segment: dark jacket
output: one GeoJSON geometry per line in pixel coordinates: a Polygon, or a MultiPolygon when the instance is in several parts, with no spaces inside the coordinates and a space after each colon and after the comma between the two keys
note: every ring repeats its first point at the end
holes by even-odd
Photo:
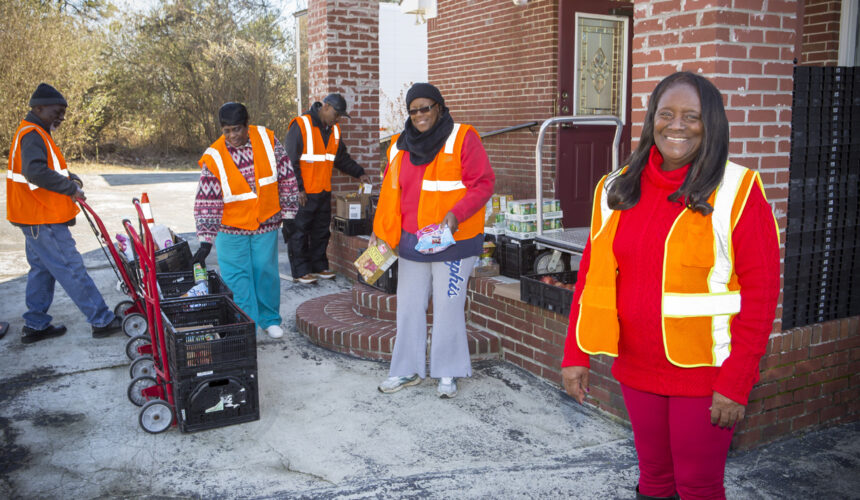
{"type": "MultiPolygon", "coordinates": [[[[283,144],[290,159],[298,184],[298,190],[305,191],[299,162],[304,148],[304,142],[299,122],[294,122],[289,129],[283,144]]],[[[349,154],[346,146],[341,136],[334,162],[334,167],[356,179],[366,174],[364,170],[349,154]]],[[[318,111],[323,104],[317,101],[304,114],[310,114],[312,125],[320,130],[323,142],[327,145],[332,132],[331,127],[324,127],[318,115],[318,111]]]]}

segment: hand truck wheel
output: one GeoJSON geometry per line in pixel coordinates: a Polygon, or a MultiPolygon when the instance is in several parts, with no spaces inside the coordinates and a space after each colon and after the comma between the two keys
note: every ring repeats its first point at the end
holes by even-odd
{"type": "Polygon", "coordinates": [[[155,369],[153,355],[146,354],[139,357],[131,363],[129,372],[132,379],[142,376],[155,376],[155,369]]]}
{"type": "Polygon", "coordinates": [[[138,335],[128,340],[126,345],[125,350],[127,356],[130,360],[134,360],[138,358],[143,355],[139,351],[138,347],[145,345],[150,344],[150,337],[147,335],[138,335]]]}
{"type": "Polygon", "coordinates": [[[122,321],[122,328],[124,332],[128,337],[132,337],[142,335],[146,333],[148,329],[147,320],[143,314],[139,313],[131,313],[124,317],[122,321]]]}
{"type": "Polygon", "coordinates": [[[141,407],[139,414],[139,424],[146,432],[154,434],[163,432],[169,428],[173,421],[173,411],[170,405],[161,399],[151,400],[141,407]]]}
{"type": "Polygon", "coordinates": [[[129,300],[124,300],[115,305],[114,312],[116,316],[121,318],[125,316],[128,310],[134,306],[136,302],[129,300]]]}
{"type": "Polygon", "coordinates": [[[141,376],[132,380],[128,386],[127,395],[130,401],[137,406],[143,406],[149,399],[142,394],[142,390],[155,386],[157,382],[156,378],[151,376],[141,376]]]}

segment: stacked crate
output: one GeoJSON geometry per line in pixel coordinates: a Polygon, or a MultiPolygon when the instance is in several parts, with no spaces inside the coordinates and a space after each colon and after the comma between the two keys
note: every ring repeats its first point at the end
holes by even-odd
{"type": "Polygon", "coordinates": [[[860,192],[860,72],[858,68],[838,67],[810,67],[796,66],[794,76],[794,99],[792,113],[792,133],[784,285],[783,328],[790,328],[860,314],[860,291],[851,284],[860,280],[860,204],[857,197],[860,192]]]}
{"type": "Polygon", "coordinates": [[[257,381],[256,344],[256,325],[227,295],[208,295],[199,297],[172,300],[161,303],[168,362],[172,378],[177,420],[181,431],[191,432],[251,421],[259,419],[259,401],[257,381]]]}

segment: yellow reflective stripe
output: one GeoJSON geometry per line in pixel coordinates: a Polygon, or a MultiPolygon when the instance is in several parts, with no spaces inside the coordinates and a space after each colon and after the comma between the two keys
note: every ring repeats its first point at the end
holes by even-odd
{"type": "Polygon", "coordinates": [[[31,190],[39,189],[37,188],[39,187],[29,182],[22,174],[13,172],[12,170],[7,170],[7,177],[14,182],[22,183],[27,184],[31,190]]]}
{"type": "Polygon", "coordinates": [[[312,130],[310,120],[306,116],[302,115],[300,117],[304,125],[305,131],[304,137],[305,139],[305,146],[306,152],[302,155],[301,160],[310,161],[319,161],[312,159],[305,160],[305,156],[314,157],[314,148],[312,130]]]}
{"type": "Polygon", "coordinates": [[[731,256],[732,252],[732,243],[731,239],[732,227],[732,209],[742,181],[747,169],[731,162],[727,162],[723,178],[717,189],[711,219],[711,223],[714,241],[714,248],[715,262],[708,279],[709,292],[718,293],[727,291],[727,284],[730,279],[733,267],[731,256]]]}
{"type": "Polygon", "coordinates": [[[215,163],[218,170],[222,191],[222,198],[224,203],[228,203],[256,198],[256,194],[252,191],[237,195],[233,195],[228,180],[226,170],[224,166],[223,160],[219,152],[215,149],[210,147],[205,151],[204,155],[209,155],[215,163]]]}
{"type": "Polygon", "coordinates": [[[452,130],[447,139],[445,144],[444,151],[447,154],[453,154],[453,150],[455,145],[458,132],[461,124],[455,123],[452,130]]]}
{"type": "Polygon", "coordinates": [[[265,127],[261,126],[256,126],[261,137],[262,142],[264,146],[272,174],[270,176],[259,179],[259,185],[262,186],[277,182],[277,164],[275,160],[274,149],[274,144],[270,141],[267,133],[265,127]]]}
{"type": "Polygon", "coordinates": [[[422,190],[434,192],[439,191],[446,192],[458,190],[467,188],[460,180],[454,181],[434,181],[425,179],[422,183],[422,190]]]}
{"type": "Polygon", "coordinates": [[[333,127],[333,133],[336,140],[339,140],[340,138],[340,130],[338,125],[336,123],[333,127]]]}
{"type": "Polygon", "coordinates": [[[731,344],[730,323],[731,315],[726,314],[716,315],[712,317],[712,338],[714,343],[712,348],[712,352],[715,366],[721,366],[724,361],[728,358],[731,350],[731,344]]]}
{"type": "Polygon", "coordinates": [[[397,149],[396,140],[391,146],[389,153],[389,163],[393,162],[396,156],[399,151],[398,147],[397,149]]]}
{"type": "Polygon", "coordinates": [[[739,291],[728,291],[723,293],[674,293],[664,292],[663,297],[663,316],[676,318],[710,316],[735,314],[740,311],[741,300],[739,291]]]}
{"type": "MultiPolygon", "coordinates": [[[[18,132],[18,133],[13,140],[13,147],[12,152],[10,156],[10,163],[15,156],[21,136],[22,136],[31,129],[35,129],[35,126],[31,125],[31,126],[22,127],[18,132]]],[[[9,166],[9,170],[13,169],[11,163],[9,166]]]]}

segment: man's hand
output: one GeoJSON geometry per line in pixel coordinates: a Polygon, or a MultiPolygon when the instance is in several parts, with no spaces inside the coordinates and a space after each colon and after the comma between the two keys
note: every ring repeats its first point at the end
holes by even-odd
{"type": "Polygon", "coordinates": [[[70,180],[71,180],[77,185],[79,189],[83,189],[83,182],[81,178],[77,175],[73,173],[70,172],[69,175],[70,180]]]}
{"type": "Polygon", "coordinates": [[[374,234],[376,233],[372,233],[368,241],[368,248],[375,247],[378,243],[378,237],[374,234]]]}
{"type": "Polygon", "coordinates": [[[447,225],[451,231],[452,235],[457,232],[458,226],[458,222],[456,218],[452,212],[448,212],[441,223],[441,225],[447,225]]]}
{"type": "Polygon", "coordinates": [[[589,368],[582,366],[571,366],[562,368],[562,381],[565,391],[579,403],[582,405],[589,390],[588,379],[589,381],[589,368]]]}
{"type": "Polygon", "coordinates": [[[85,201],[86,197],[83,191],[79,187],[75,193],[71,195],[72,198],[75,202],[80,201],[85,201]]]}
{"type": "Polygon", "coordinates": [[[722,428],[730,428],[744,418],[745,410],[744,406],[719,393],[714,391],[712,400],[712,404],[710,408],[711,414],[711,423],[722,428]]]}
{"type": "Polygon", "coordinates": [[[372,184],[372,182],[371,177],[365,174],[365,175],[360,176],[359,180],[363,183],[368,184],[372,184]]]}
{"type": "Polygon", "coordinates": [[[304,207],[307,202],[307,195],[305,191],[304,190],[300,190],[298,194],[298,205],[304,207]]]}

